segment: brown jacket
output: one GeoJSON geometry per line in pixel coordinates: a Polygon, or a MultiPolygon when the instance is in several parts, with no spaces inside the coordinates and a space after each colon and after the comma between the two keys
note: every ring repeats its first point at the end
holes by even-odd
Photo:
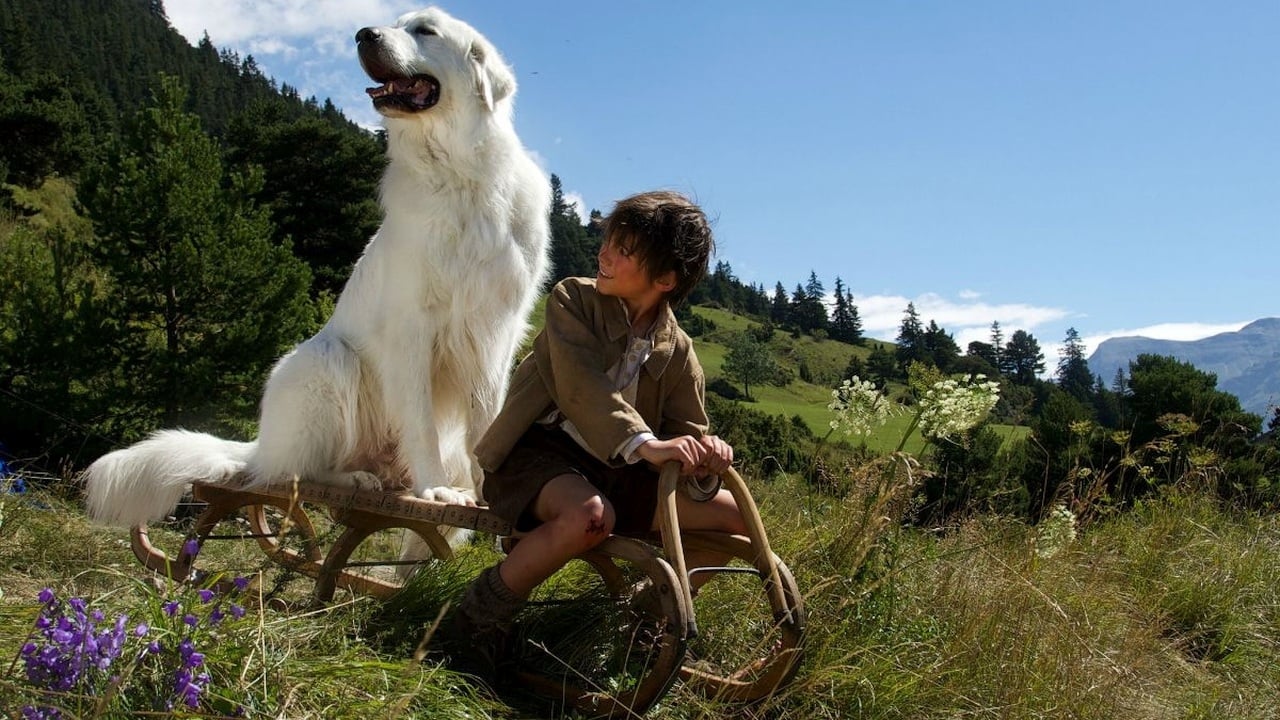
{"type": "Polygon", "coordinates": [[[502,410],[475,449],[478,460],[485,471],[496,471],[525,430],[557,408],[574,423],[593,455],[605,462],[618,462],[609,456],[625,441],[640,432],[648,431],[663,439],[683,435],[703,436],[708,425],[704,402],[705,378],[688,336],[679,326],[669,306],[663,305],[654,331],[654,347],[638,378],[635,407],[626,402],[607,376],[607,371],[625,354],[629,336],[629,324],[623,303],[619,299],[598,294],[593,279],[567,278],[555,286],[547,299],[545,327],[535,338],[532,352],[517,366],[502,410]]]}

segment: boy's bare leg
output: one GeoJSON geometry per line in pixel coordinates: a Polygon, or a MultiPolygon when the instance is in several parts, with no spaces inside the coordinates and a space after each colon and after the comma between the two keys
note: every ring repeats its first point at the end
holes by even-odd
{"type": "Polygon", "coordinates": [[[613,531],[615,516],[613,509],[596,488],[580,476],[567,474],[555,477],[545,485],[533,504],[532,513],[543,523],[519,540],[499,567],[501,579],[514,594],[524,597],[571,559],[603,542],[613,531]]]}
{"type": "Polygon", "coordinates": [[[468,587],[455,615],[454,632],[462,664],[472,672],[496,682],[501,681],[510,660],[509,644],[511,624],[532,590],[572,558],[602,542],[612,532],[615,516],[612,506],[584,479],[576,475],[560,475],[546,484],[535,501],[531,511],[544,523],[517,542],[505,560],[484,570],[468,587]]]}

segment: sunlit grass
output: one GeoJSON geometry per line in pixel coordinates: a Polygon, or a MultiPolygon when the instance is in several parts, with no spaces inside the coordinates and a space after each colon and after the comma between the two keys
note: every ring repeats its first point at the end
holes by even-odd
{"type": "MultiPolygon", "coordinates": [[[[1011,520],[977,516],[938,532],[904,528],[899,520],[908,508],[905,490],[893,476],[868,470],[852,480],[847,497],[818,495],[788,476],[752,483],[775,549],[795,573],[808,613],[807,657],[795,683],[751,708],[734,708],[700,696],[678,682],[650,716],[658,719],[737,716],[814,720],[822,718],[1272,718],[1280,716],[1280,529],[1277,518],[1223,512],[1208,498],[1176,492],[1081,528],[1077,539],[1048,558],[1036,554],[1036,529],[1011,520]]],[[[250,717],[528,717],[532,706],[491,695],[451,669],[438,638],[427,638],[422,661],[411,659],[435,619],[479,570],[497,558],[489,537],[480,537],[453,562],[430,566],[400,595],[386,602],[344,595],[323,609],[294,604],[283,610],[249,603],[251,623],[227,646],[207,648],[215,686],[250,717]]],[[[38,493],[6,497],[0,537],[0,645],[16,655],[37,613],[36,592],[47,585],[63,596],[80,595],[113,612],[135,611],[151,597],[173,591],[134,562],[124,532],[88,526],[75,503],[38,493]]],[[[713,657],[750,644],[756,631],[740,611],[747,590],[735,579],[698,599],[699,617],[708,637],[698,650],[713,657]]],[[[19,664],[0,676],[0,707],[12,708],[30,700],[19,664]]],[[[560,590],[572,592],[590,573],[562,577],[560,590]]],[[[217,559],[249,567],[251,550],[217,559]]]]}

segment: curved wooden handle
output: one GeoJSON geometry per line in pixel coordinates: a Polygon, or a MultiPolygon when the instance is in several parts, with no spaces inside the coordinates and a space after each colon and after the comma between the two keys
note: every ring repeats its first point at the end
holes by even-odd
{"type": "Polygon", "coordinates": [[[692,601],[688,569],[683,550],[683,544],[677,510],[676,495],[679,479],[680,463],[672,461],[665,464],[660,474],[658,491],[659,527],[668,561],[673,565],[680,585],[681,601],[687,610],[687,637],[691,639],[697,636],[697,626],[692,601]]]}
{"type": "Polygon", "coordinates": [[[758,508],[743,479],[731,466],[722,475],[722,481],[734,498],[745,525],[753,547],[769,566],[769,574],[767,589],[772,606],[776,608],[789,607],[783,596],[783,588],[774,555],[771,549],[758,508]]]}
{"type": "MultiPolygon", "coordinates": [[[[673,461],[665,464],[660,475],[658,494],[659,524],[665,552],[680,581],[683,600],[689,610],[688,622],[689,638],[697,635],[696,617],[693,609],[690,578],[685,558],[676,504],[676,494],[680,476],[680,464],[673,461]]],[[[783,587],[777,567],[758,508],[744,480],[731,466],[722,475],[722,481],[734,498],[747,530],[747,534],[753,548],[769,569],[766,591],[773,608],[789,607],[783,593],[783,587]]]]}

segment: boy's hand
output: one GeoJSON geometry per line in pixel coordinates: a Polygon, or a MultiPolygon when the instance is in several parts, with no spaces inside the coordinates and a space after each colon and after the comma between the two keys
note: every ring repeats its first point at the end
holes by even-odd
{"type": "Polygon", "coordinates": [[[731,465],[733,458],[733,448],[716,436],[704,436],[700,439],[686,435],[666,440],[653,439],[642,444],[637,451],[641,458],[659,467],[670,461],[680,462],[681,474],[700,477],[721,473],[731,465]]]}
{"type": "Polygon", "coordinates": [[[653,439],[645,442],[636,450],[641,458],[660,468],[667,462],[672,461],[679,462],[681,467],[681,474],[688,475],[702,462],[706,450],[700,442],[692,436],[686,435],[665,440],[653,439]]]}
{"type": "Polygon", "coordinates": [[[699,478],[709,475],[719,475],[731,466],[734,456],[732,447],[717,436],[707,435],[701,438],[700,442],[706,451],[700,463],[694,469],[692,474],[699,478]]]}

